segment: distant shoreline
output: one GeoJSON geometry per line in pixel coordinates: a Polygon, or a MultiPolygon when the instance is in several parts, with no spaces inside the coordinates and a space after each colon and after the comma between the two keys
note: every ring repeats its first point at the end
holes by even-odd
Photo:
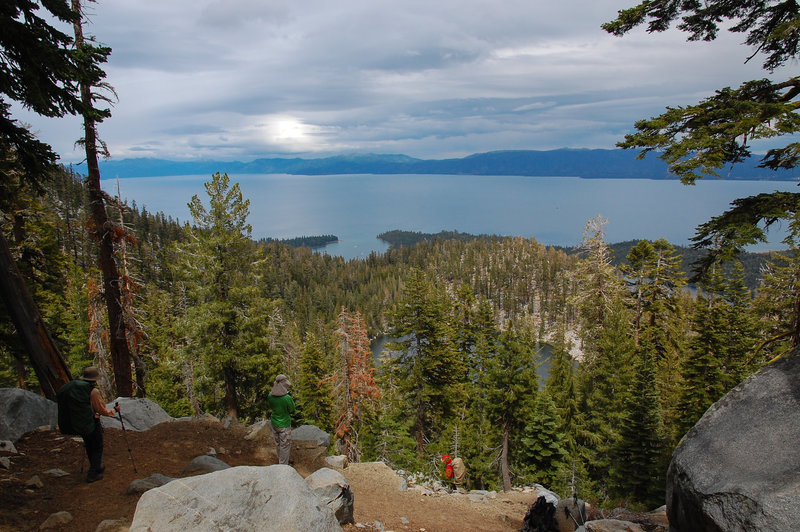
{"type": "MultiPolygon", "coordinates": [[[[144,158],[101,161],[100,165],[102,178],[159,177],[186,175],[212,175],[218,172],[234,175],[249,174],[274,174],[314,176],[335,175],[416,175],[552,177],[578,177],[584,179],[628,179],[677,180],[663,161],[654,155],[637,160],[637,152],[625,150],[594,150],[561,149],[546,151],[524,150],[499,151],[475,154],[463,158],[435,160],[418,159],[402,155],[366,154],[337,156],[313,159],[291,158],[267,158],[250,161],[174,161],[144,158]]],[[[792,170],[774,171],[758,167],[760,159],[756,157],[719,170],[720,177],[707,178],[729,181],[791,181],[799,179],[792,170]]],[[[85,165],[75,165],[71,167],[80,173],[85,173],[85,165]]]]}

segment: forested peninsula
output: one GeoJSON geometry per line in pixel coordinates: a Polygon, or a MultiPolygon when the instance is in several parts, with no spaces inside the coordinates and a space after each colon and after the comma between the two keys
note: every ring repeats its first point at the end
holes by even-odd
{"type": "MultiPolygon", "coordinates": [[[[740,261],[711,269],[689,291],[680,249],[663,240],[625,243],[625,256],[604,240],[603,219],[588,219],[582,244],[575,250],[557,249],[522,237],[473,237],[454,232],[393,246],[385,253],[347,261],[288,242],[252,239],[247,221],[249,202],[226,174],[214,174],[189,202],[193,221],[182,226],[162,213],[152,213],[109,197],[107,209],[123,278],[122,302],[135,375],[135,396],[153,399],[175,417],[207,413],[253,422],[267,415],[266,397],[277,373],[289,375],[298,409],[292,423],[317,425],[334,435],[336,450],[356,461],[382,460],[397,468],[438,475],[438,457],[456,449],[470,466],[470,487],[495,488],[537,482],[567,496],[573,488],[599,506],[623,501],[646,508],[663,503],[664,472],[673,447],[709,406],[744,377],[787,348],[788,337],[757,349],[761,338],[772,338],[791,318],[791,293],[784,288],[796,259],[793,253],[765,256],[754,290],[748,287],[740,261]],[[546,346],[552,357],[547,379],[537,377],[539,354],[546,346]],[[377,338],[391,340],[377,358],[371,349],[377,338]]],[[[73,375],[94,363],[110,376],[109,327],[104,311],[96,242],[88,232],[89,196],[82,176],[62,167],[48,178],[52,185],[41,191],[18,186],[12,199],[24,224],[2,226],[11,251],[54,340],[73,375]]],[[[4,305],[0,319],[0,386],[38,390],[39,382],[4,305]]],[[[104,396],[116,397],[115,379],[102,379],[104,396]]]]}

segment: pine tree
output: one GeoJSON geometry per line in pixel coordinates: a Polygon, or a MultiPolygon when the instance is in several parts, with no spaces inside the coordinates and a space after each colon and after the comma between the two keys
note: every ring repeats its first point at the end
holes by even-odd
{"type": "Polygon", "coordinates": [[[601,490],[600,498],[606,495],[611,464],[609,451],[617,442],[623,404],[630,373],[634,344],[630,325],[633,320],[625,299],[628,293],[612,264],[611,251],[605,240],[603,228],[606,221],[598,217],[587,222],[582,247],[587,256],[576,267],[577,294],[572,298],[579,313],[584,356],[577,375],[579,403],[579,415],[571,420],[577,439],[577,468],[587,470],[593,483],[601,490]]]}
{"type": "MultiPolygon", "coordinates": [[[[189,238],[180,246],[182,251],[180,263],[176,265],[175,275],[184,276],[193,302],[188,308],[185,320],[187,335],[194,340],[188,347],[204,365],[211,383],[222,380],[224,403],[227,415],[235,419],[239,417],[238,383],[240,379],[239,370],[247,345],[242,345],[244,320],[258,298],[258,286],[254,268],[259,259],[257,250],[249,239],[252,228],[246,221],[249,214],[249,200],[244,199],[237,182],[231,186],[229,175],[216,173],[205,186],[209,199],[208,209],[196,194],[188,205],[196,227],[188,228],[189,238]]],[[[280,372],[273,366],[276,375],[280,372]]]]}
{"type": "Polygon", "coordinates": [[[751,356],[755,342],[755,322],[750,315],[750,299],[748,291],[744,286],[741,265],[734,267],[726,280],[722,265],[718,265],[706,276],[701,286],[705,289],[698,296],[692,325],[697,334],[689,343],[690,353],[685,362],[683,374],[684,382],[681,400],[682,415],[680,426],[680,435],[689,430],[710,406],[741,381],[748,371],[754,371],[754,367],[747,367],[747,361],[751,356]]]}
{"type": "Polygon", "coordinates": [[[566,478],[569,467],[569,454],[567,436],[564,430],[564,423],[559,414],[555,404],[545,389],[536,394],[536,398],[533,408],[535,413],[530,422],[525,425],[520,440],[520,455],[517,461],[520,465],[523,472],[521,476],[529,483],[534,482],[539,483],[554,491],[563,493],[567,492],[566,478]]]}
{"type": "Polygon", "coordinates": [[[312,424],[330,433],[334,433],[336,417],[333,384],[328,376],[334,373],[335,369],[331,354],[337,348],[327,340],[327,331],[320,330],[315,332],[308,331],[305,336],[304,345],[300,355],[300,366],[293,394],[296,399],[297,408],[305,423],[312,424]]]}
{"type": "Polygon", "coordinates": [[[446,295],[432,284],[421,270],[415,268],[409,276],[401,299],[390,316],[390,337],[402,339],[389,347],[398,354],[386,362],[386,370],[391,376],[393,386],[397,387],[400,399],[406,404],[405,413],[413,418],[412,430],[416,443],[415,447],[417,454],[421,456],[428,441],[435,438],[442,428],[444,421],[453,413],[453,407],[461,393],[459,384],[461,376],[465,373],[454,344],[454,332],[449,319],[449,301],[446,295]]]}
{"type": "MultiPolygon", "coordinates": [[[[79,112],[80,105],[75,77],[78,71],[69,36],[57,29],[53,24],[72,23],[76,17],[69,4],[62,0],[44,2],[7,0],[0,11],[0,26],[3,30],[0,46],[3,74],[0,78],[0,196],[0,208],[6,213],[17,215],[8,202],[22,187],[40,195],[45,189],[57,157],[50,146],[38,140],[27,127],[13,118],[8,100],[12,100],[42,116],[59,117],[79,112]],[[46,12],[41,17],[39,9],[46,12]]],[[[53,399],[58,388],[71,379],[71,372],[44,321],[23,275],[19,272],[4,231],[0,230],[0,266],[4,274],[0,276],[0,293],[22,344],[37,375],[40,388],[46,397],[53,399]]]]}
{"type": "Polygon", "coordinates": [[[658,388],[656,384],[656,365],[653,347],[645,346],[636,364],[636,375],[631,387],[631,393],[626,400],[624,407],[625,416],[621,425],[619,442],[614,446],[613,453],[614,462],[610,470],[612,479],[612,492],[619,497],[630,498],[632,502],[651,508],[663,504],[666,468],[668,461],[658,388]]]}
{"type": "Polygon", "coordinates": [[[512,464],[519,461],[519,455],[524,454],[522,438],[523,430],[535,416],[535,404],[538,387],[538,380],[536,372],[536,358],[531,335],[517,332],[512,323],[500,336],[496,352],[487,358],[479,387],[485,396],[485,407],[488,420],[498,428],[500,438],[499,445],[500,451],[499,464],[503,490],[511,490],[512,464]]]}
{"type": "Polygon", "coordinates": [[[634,310],[634,341],[638,349],[653,349],[649,356],[654,356],[658,366],[657,383],[662,404],[662,412],[666,419],[677,422],[681,416],[678,407],[680,400],[680,366],[686,333],[682,325],[683,319],[681,291],[686,284],[685,274],[680,270],[681,259],[672,245],[664,239],[659,239],[652,244],[647,241],[640,241],[627,256],[628,263],[620,268],[627,281],[633,302],[631,306],[634,310]]]}

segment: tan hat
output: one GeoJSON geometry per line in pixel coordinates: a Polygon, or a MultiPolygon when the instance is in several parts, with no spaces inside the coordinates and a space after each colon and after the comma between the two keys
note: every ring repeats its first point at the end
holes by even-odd
{"type": "Polygon", "coordinates": [[[284,396],[288,394],[288,389],[292,384],[284,374],[279,374],[276,378],[272,389],[271,394],[276,397],[284,396]]]}
{"type": "Polygon", "coordinates": [[[98,368],[94,366],[90,366],[85,368],[81,377],[81,380],[92,382],[96,382],[100,378],[100,374],[98,368]]]}

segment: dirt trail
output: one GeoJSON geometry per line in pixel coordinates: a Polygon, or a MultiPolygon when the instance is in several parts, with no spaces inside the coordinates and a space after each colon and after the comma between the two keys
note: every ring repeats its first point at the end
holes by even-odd
{"type": "MultiPolygon", "coordinates": [[[[143,432],[106,429],[105,434],[105,479],[91,484],[85,484],[85,457],[81,438],[66,437],[55,431],[38,431],[27,434],[14,444],[20,454],[11,456],[11,469],[0,468],[0,532],[36,531],[46,518],[55,512],[67,511],[74,517],[70,523],[51,529],[56,532],[94,532],[101,521],[118,520],[126,525],[130,525],[139,495],[126,495],[125,491],[133,480],[157,473],[179,478],[185,466],[196,456],[207,454],[212,447],[220,459],[231,465],[269,465],[278,462],[271,442],[245,440],[246,427],[236,425],[228,429],[212,419],[163,423],[143,432]],[[27,489],[24,484],[37,474],[45,486],[38,489],[27,489]],[[48,471],[60,468],[69,475],[54,477],[48,471]]],[[[472,502],[465,496],[442,495],[426,496],[414,490],[400,491],[398,475],[382,464],[354,464],[343,471],[354,493],[354,520],[376,530],[373,525],[377,520],[388,531],[466,532],[491,530],[501,532],[520,530],[526,509],[531,503],[532,494],[517,492],[502,493],[487,502],[472,502]]],[[[324,465],[321,460],[296,455],[294,467],[304,478],[324,465]]],[[[345,530],[366,530],[349,524],[345,530]]]]}

